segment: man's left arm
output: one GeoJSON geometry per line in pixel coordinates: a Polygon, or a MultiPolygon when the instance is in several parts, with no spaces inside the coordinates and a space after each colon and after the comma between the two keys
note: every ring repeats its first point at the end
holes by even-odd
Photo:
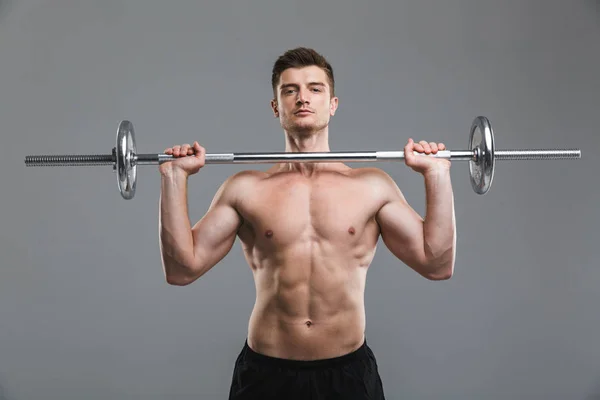
{"type": "Polygon", "coordinates": [[[426,214],[424,219],[415,212],[405,199],[397,185],[391,178],[387,178],[387,196],[385,204],[378,211],[376,219],[380,227],[382,239],[390,251],[398,258],[421,275],[431,280],[443,280],[448,279],[453,275],[456,250],[456,235],[453,193],[451,183],[449,165],[440,165],[429,169],[423,175],[425,183],[426,195],[426,214]]]}

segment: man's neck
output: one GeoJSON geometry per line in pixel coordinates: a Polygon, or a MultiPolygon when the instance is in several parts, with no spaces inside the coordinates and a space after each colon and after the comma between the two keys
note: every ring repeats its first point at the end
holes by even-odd
{"type": "MultiPolygon", "coordinates": [[[[317,132],[303,133],[285,132],[285,152],[290,153],[319,152],[330,152],[328,137],[328,131],[326,127],[325,129],[317,132]]],[[[310,176],[319,170],[331,169],[334,164],[322,162],[314,163],[303,162],[295,163],[291,162],[282,164],[282,169],[288,171],[296,171],[302,173],[303,175],[310,176]]]]}

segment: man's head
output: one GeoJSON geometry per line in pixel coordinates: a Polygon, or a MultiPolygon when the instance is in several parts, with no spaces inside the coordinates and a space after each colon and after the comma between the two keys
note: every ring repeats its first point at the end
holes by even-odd
{"type": "Polygon", "coordinates": [[[307,133],[319,131],[327,127],[330,117],[334,115],[339,101],[335,95],[335,81],[332,67],[324,57],[312,49],[301,47],[294,49],[288,50],[275,61],[272,72],[272,80],[273,98],[271,105],[275,116],[279,118],[282,126],[287,132],[307,133]],[[301,110],[308,110],[304,113],[298,111],[301,110]]]}

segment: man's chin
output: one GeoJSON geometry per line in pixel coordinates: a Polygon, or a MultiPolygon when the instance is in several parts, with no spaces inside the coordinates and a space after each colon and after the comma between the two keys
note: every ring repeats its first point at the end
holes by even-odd
{"type": "Polygon", "coordinates": [[[284,128],[289,132],[301,134],[305,134],[304,135],[318,132],[322,130],[326,127],[318,124],[306,122],[307,123],[294,123],[287,126],[284,128]]]}

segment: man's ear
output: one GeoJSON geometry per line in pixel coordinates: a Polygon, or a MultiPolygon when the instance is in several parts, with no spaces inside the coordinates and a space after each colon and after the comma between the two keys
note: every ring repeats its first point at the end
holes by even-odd
{"type": "Polygon", "coordinates": [[[330,103],[330,114],[331,116],[335,115],[335,113],[338,107],[339,101],[338,97],[332,97],[330,103]]]}
{"type": "Polygon", "coordinates": [[[276,99],[272,99],[271,102],[271,107],[273,111],[275,117],[279,117],[279,113],[278,106],[276,99]]]}

